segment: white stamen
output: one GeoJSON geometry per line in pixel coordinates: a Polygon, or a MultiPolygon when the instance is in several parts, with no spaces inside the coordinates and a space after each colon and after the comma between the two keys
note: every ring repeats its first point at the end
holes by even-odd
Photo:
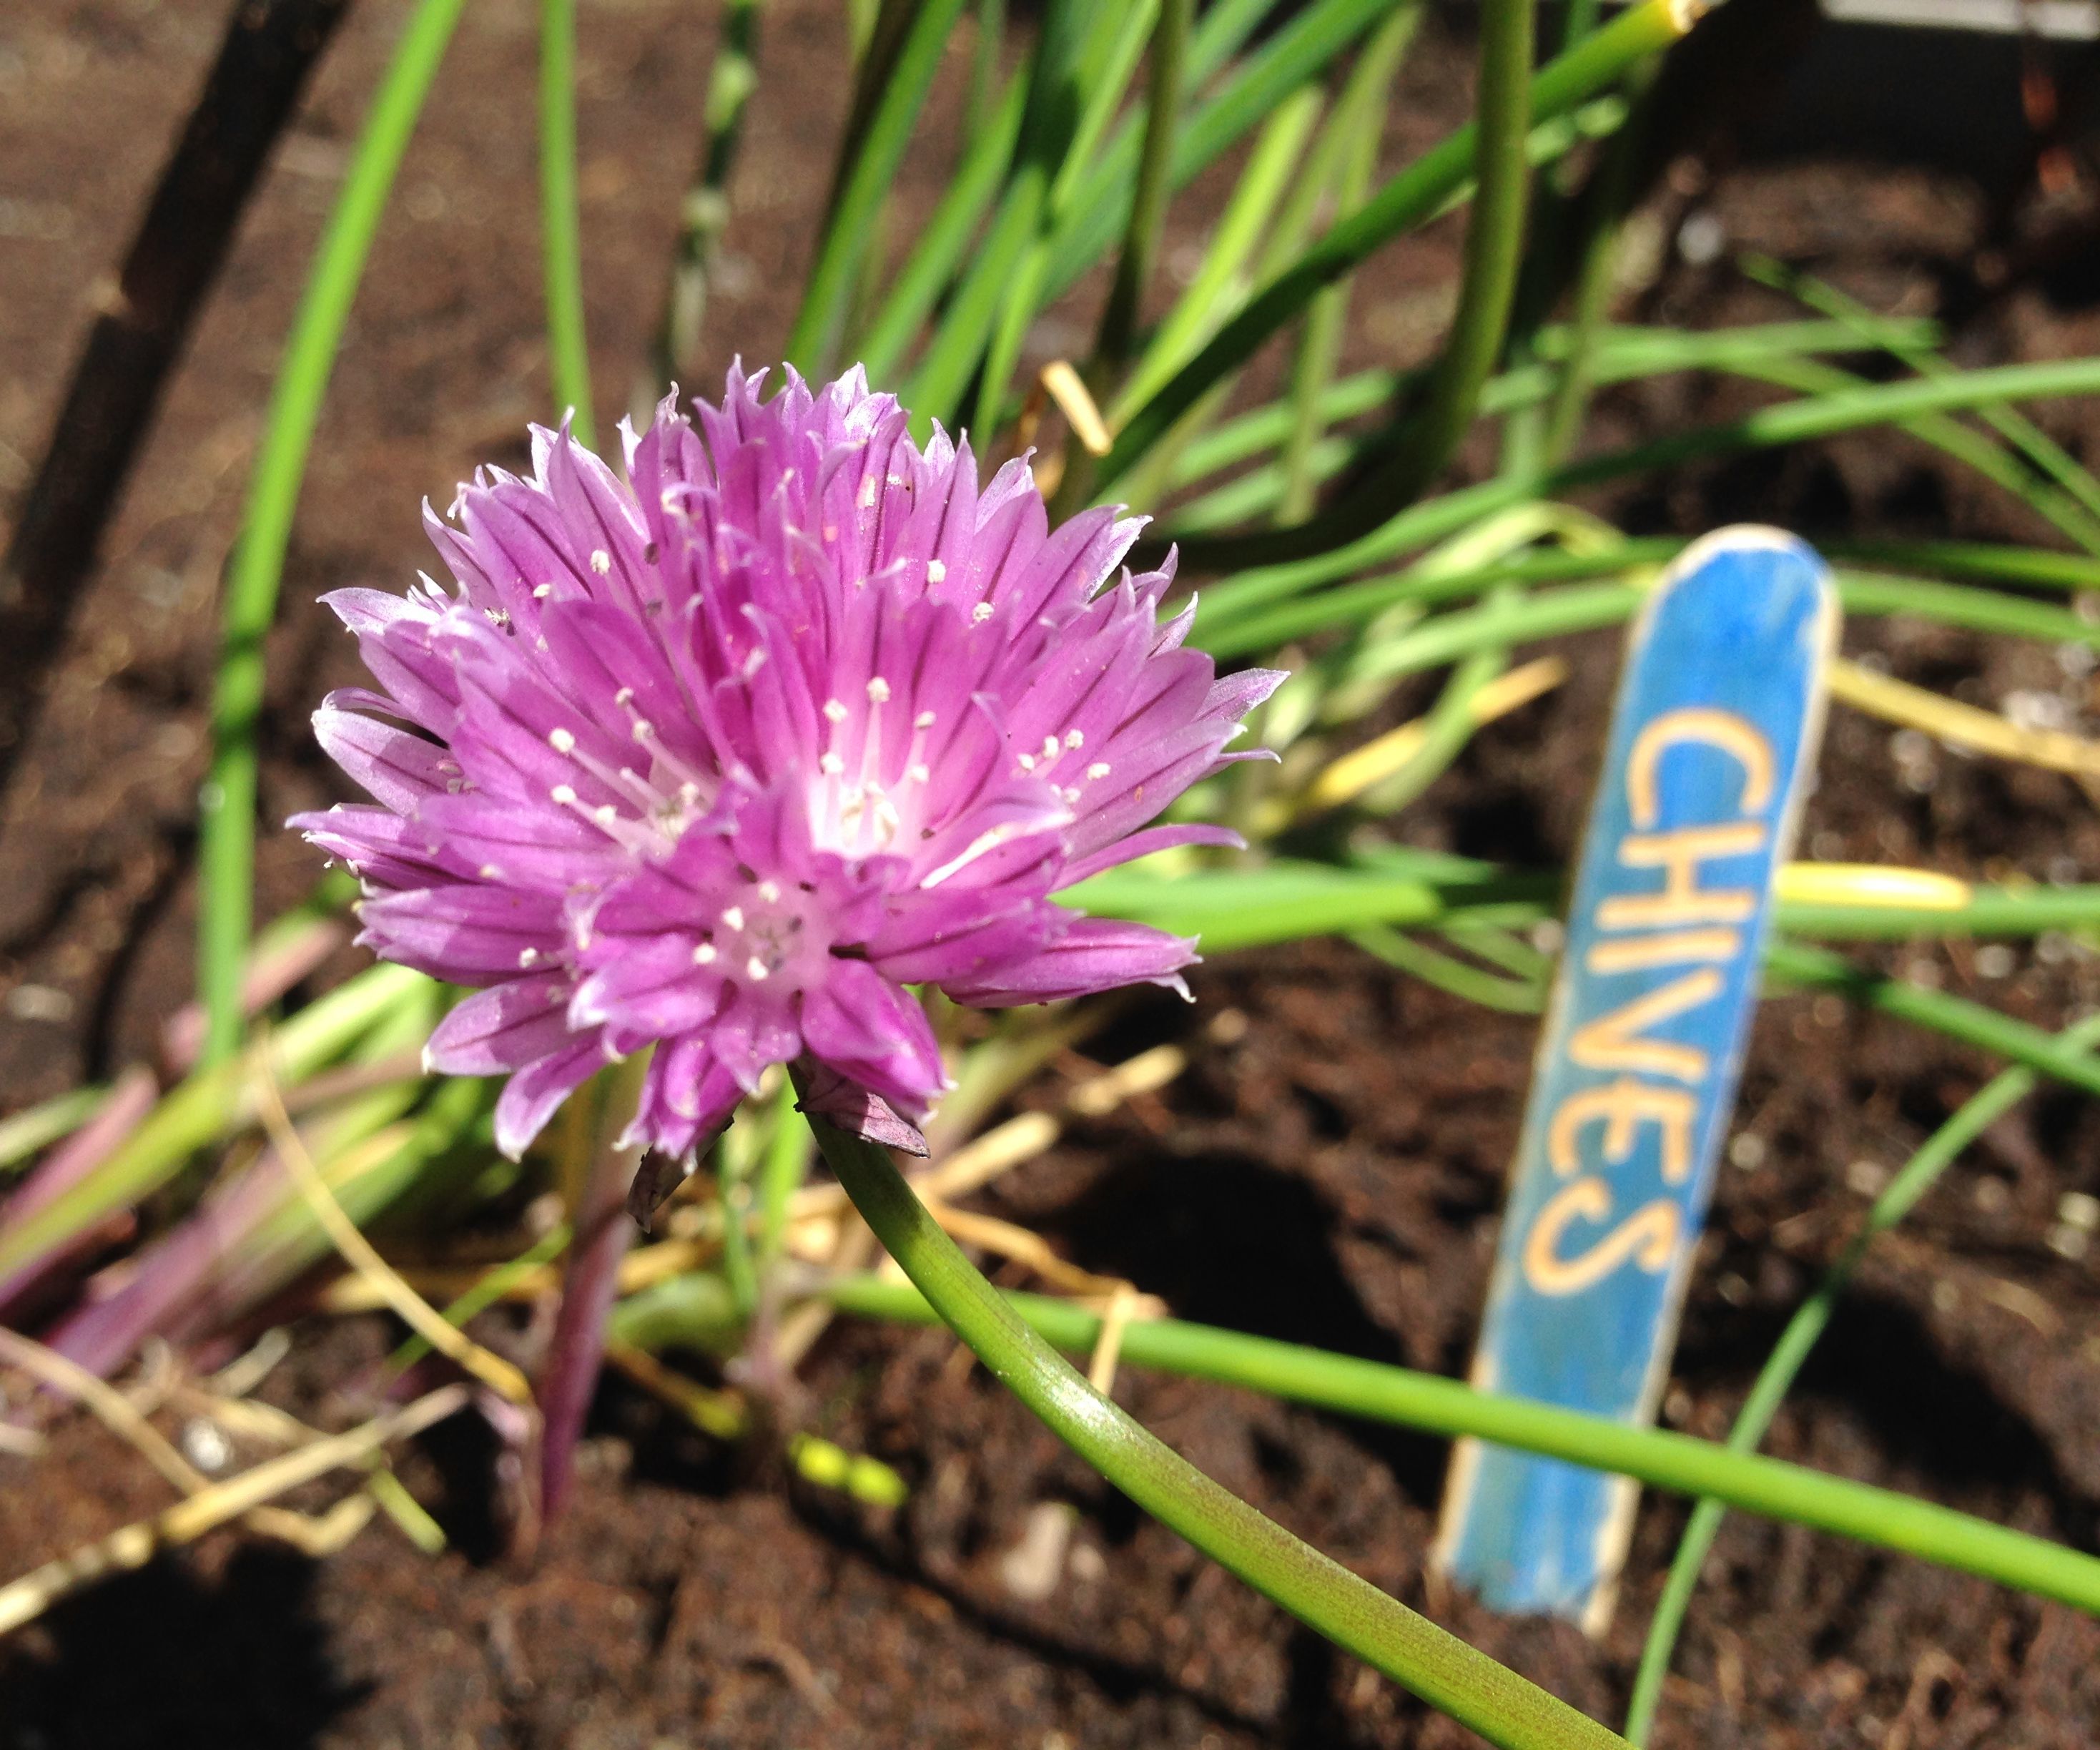
{"type": "Polygon", "coordinates": [[[711,965],[717,957],[717,950],[712,943],[704,941],[696,946],[692,953],[692,959],[695,964],[702,966],[711,965]]]}
{"type": "Polygon", "coordinates": [[[1065,745],[1068,749],[1076,750],[1084,745],[1084,733],[1076,728],[1068,731],[1065,738],[1065,745]]]}
{"type": "Polygon", "coordinates": [[[758,884],[757,890],[761,899],[770,904],[778,903],[781,896],[781,890],[775,882],[767,878],[758,884]]]}
{"type": "Polygon", "coordinates": [[[863,479],[858,501],[860,508],[865,509],[872,507],[875,502],[878,488],[874,477],[871,475],[863,479]]]}
{"type": "Polygon", "coordinates": [[[762,981],[769,978],[770,970],[759,956],[754,954],[748,960],[745,970],[749,977],[755,981],[762,981]]]}
{"type": "Polygon", "coordinates": [[[1058,757],[1061,750],[1058,738],[1054,735],[1046,736],[1043,745],[1042,758],[1047,761],[1053,761],[1058,757]]]}
{"type": "Polygon", "coordinates": [[[871,703],[880,704],[886,702],[891,698],[891,689],[885,678],[877,676],[871,678],[867,683],[867,694],[871,703]]]}
{"type": "Polygon", "coordinates": [[[827,701],[822,708],[824,717],[835,725],[843,723],[849,714],[846,709],[840,701],[835,699],[827,701]]]}
{"type": "Polygon", "coordinates": [[[1024,771],[1033,771],[1037,765],[1037,761],[1032,754],[1024,753],[1018,757],[1018,763],[1024,771]]]}
{"type": "Polygon", "coordinates": [[[920,713],[914,720],[914,727],[920,731],[932,727],[936,721],[936,714],[929,709],[920,713]]]}
{"type": "Polygon", "coordinates": [[[746,920],[741,907],[731,905],[725,909],[721,915],[723,922],[732,930],[743,930],[746,920]]]}
{"type": "Polygon", "coordinates": [[[1098,780],[1109,776],[1111,769],[1110,765],[1104,762],[1096,762],[1087,767],[1086,776],[1089,780],[1098,780]]]}
{"type": "Polygon", "coordinates": [[[619,817],[618,811],[612,804],[602,804],[593,811],[596,820],[602,825],[609,827],[616,822],[619,817]]]}
{"type": "Polygon", "coordinates": [[[608,575],[611,568],[611,559],[608,550],[599,549],[592,552],[589,563],[593,572],[601,576],[608,575]]]}
{"type": "Polygon", "coordinates": [[[993,605],[988,602],[981,602],[972,609],[972,616],[973,622],[981,624],[991,617],[994,612],[993,605]]]}
{"type": "Polygon", "coordinates": [[[836,776],[842,774],[845,768],[843,758],[836,751],[827,751],[820,757],[820,768],[825,774],[836,776]]]}
{"type": "Polygon", "coordinates": [[[631,731],[633,738],[638,741],[646,741],[655,734],[653,724],[646,719],[638,718],[633,723],[631,731]]]}
{"type": "Polygon", "coordinates": [[[540,956],[538,949],[528,947],[520,951],[518,958],[518,964],[521,969],[531,968],[538,960],[540,956]]]}
{"type": "Polygon", "coordinates": [[[623,686],[615,693],[614,699],[615,705],[624,708],[630,703],[634,696],[634,689],[631,687],[623,686]]]}
{"type": "Polygon", "coordinates": [[[503,873],[499,866],[493,864],[485,864],[479,868],[479,873],[481,878],[492,881],[503,879],[503,873]]]}
{"type": "Polygon", "coordinates": [[[552,596],[555,586],[549,582],[541,584],[533,588],[532,595],[535,599],[544,599],[552,596]]]}
{"type": "Polygon", "coordinates": [[[549,793],[551,800],[558,806],[567,807],[575,804],[577,800],[577,793],[571,784],[562,784],[554,786],[549,793]]]}
{"type": "Polygon", "coordinates": [[[573,751],[576,744],[576,737],[571,730],[558,726],[549,732],[548,738],[549,744],[557,752],[566,754],[573,751]]]}
{"type": "Polygon", "coordinates": [[[915,763],[907,768],[907,776],[911,780],[923,784],[929,782],[931,775],[929,767],[923,763],[915,763]]]}
{"type": "Polygon", "coordinates": [[[944,581],[946,572],[945,563],[938,559],[929,560],[927,566],[927,579],[929,584],[938,585],[944,581]]]}

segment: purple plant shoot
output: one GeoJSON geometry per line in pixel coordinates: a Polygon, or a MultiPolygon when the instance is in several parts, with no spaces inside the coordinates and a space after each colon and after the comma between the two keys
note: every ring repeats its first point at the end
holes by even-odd
{"type": "Polygon", "coordinates": [[[532,478],[486,469],[428,528],[457,585],[330,594],[379,687],[333,693],[315,718],[322,745],[376,801],[299,816],[292,824],[362,878],[362,941],[382,956],[476,990],[435,1029],[426,1055],[438,1071],[510,1076],[496,1111],[499,1146],[521,1152],[567,1095],[604,1063],[654,1045],[629,1141],[686,1165],[769,1065],[804,1058],[822,1067],[826,1114],[893,1141],[907,1135],[946,1085],[935,1036],[910,986],[934,986],[961,1004],[999,1007],[1064,998],[1143,981],[1178,988],[1195,943],[1142,926],[1080,916],[1051,895],[1101,870],[1173,844],[1237,842],[1215,825],[1147,825],[1185,789],[1235,758],[1224,747],[1282,676],[1255,670],[1219,678],[1209,656],[1183,646],[1193,610],[1158,622],[1173,564],[1136,577],[1120,566],[1143,521],[1092,509],[1052,529],[1025,459],[1009,462],[982,487],[967,442],[911,440],[906,411],[854,372],[814,393],[791,373],[778,394],[733,369],[721,406],[698,405],[697,427],[668,398],[646,434],[624,428],[626,482],[563,431],[534,431],[532,478]]]}

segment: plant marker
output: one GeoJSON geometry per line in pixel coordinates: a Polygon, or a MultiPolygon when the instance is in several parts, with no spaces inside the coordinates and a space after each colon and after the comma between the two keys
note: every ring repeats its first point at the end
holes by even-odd
{"type": "MultiPolygon", "coordinates": [[[[1639,1424],[1653,1420],[1758,988],[1775,877],[1789,849],[1816,746],[1838,616],[1829,572],[1809,547],[1779,531],[1745,526],[1719,532],[1688,549],[1662,579],[1634,628],[1570,908],[1567,941],[1545,1024],[1472,1373],[1475,1385],[1639,1424]]],[[[1438,1566],[1498,1610],[1564,1615],[1599,1633],[1608,1621],[1639,1491],[1633,1481],[1470,1440],[1456,1447],[1436,1550],[1438,1566]]]]}

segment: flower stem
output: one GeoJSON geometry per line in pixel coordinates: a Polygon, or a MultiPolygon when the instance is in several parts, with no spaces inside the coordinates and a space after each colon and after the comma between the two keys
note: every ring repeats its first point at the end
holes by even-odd
{"type": "Polygon", "coordinates": [[[812,1118],[818,1144],[865,1220],[932,1306],[998,1378],[1083,1458],[1146,1511],[1317,1631],[1498,1746],[1556,1750],[1623,1744],[1616,1735],[1511,1673],[1285,1531],[1189,1465],[1091,1386],[1057,1351],[1022,1322],[920,1204],[885,1151],[812,1118]]]}

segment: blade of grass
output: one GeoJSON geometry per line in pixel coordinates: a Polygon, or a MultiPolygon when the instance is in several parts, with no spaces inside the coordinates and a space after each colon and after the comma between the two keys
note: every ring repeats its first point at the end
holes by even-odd
{"type": "Polygon", "coordinates": [[[243,527],[227,569],[214,703],[212,766],[200,796],[198,982],[207,1017],[204,1060],[209,1065],[227,1062],[239,1044],[240,970],[250,932],[257,780],[255,733],[266,679],[263,639],[275,613],[294,512],[324,396],[348,315],[395,175],[463,5],[463,0],[420,0],[376,94],[324,235],[285,349],[251,477],[243,527]]]}
{"type": "MultiPolygon", "coordinates": [[[[1392,83],[1421,23],[1423,8],[1418,0],[1403,0],[1374,32],[1355,60],[1330,125],[1344,140],[1333,184],[1334,217],[1344,217],[1359,210],[1368,197],[1385,127],[1392,83]]],[[[1290,421],[1277,457],[1283,479],[1277,518],[1286,523],[1300,520],[1312,508],[1316,481],[1309,469],[1310,455],[1326,430],[1322,406],[1339,365],[1352,285],[1345,281],[1321,292],[1312,302],[1304,320],[1293,361],[1287,401],[1290,421]]]]}
{"type": "MultiPolygon", "coordinates": [[[[443,1306],[441,1315],[447,1324],[462,1328],[482,1311],[507,1297],[517,1285],[562,1254],[571,1240],[571,1231],[566,1224],[558,1224],[518,1257],[491,1269],[474,1285],[443,1306]]],[[[396,1377],[430,1351],[426,1338],[412,1333],[387,1358],[386,1372],[396,1377]]]]}
{"type": "Polygon", "coordinates": [[[730,214],[726,184],[742,141],[745,108],[757,84],[756,46],[760,0],[726,0],[705,100],[705,135],[699,164],[682,199],[680,228],[646,378],[631,398],[630,411],[638,426],[650,418],[654,402],[695,365],[721,244],[730,214]]]}
{"type": "Polygon", "coordinates": [[[474,1341],[445,1319],[393,1271],[339,1204],[286,1113],[275,1077],[266,1055],[258,1080],[261,1117],[280,1160],[318,1226],[351,1269],[373,1286],[395,1313],[417,1334],[464,1371],[516,1406],[530,1405],[532,1394],[523,1374],[511,1363],[474,1341]]]}
{"type": "MultiPolygon", "coordinates": [[[[1955,375],[1957,369],[1932,347],[1905,336],[1899,328],[1833,287],[1769,258],[1753,254],[1739,263],[1751,278],[1798,299],[1809,307],[1853,326],[1864,341],[1885,350],[1922,376],[1955,375]]],[[[2024,414],[2005,404],[1989,404],[1977,409],[1978,416],[2025,457],[2039,473],[2054,481],[2090,515],[2100,518],[2100,481],[2024,414]]]]}
{"type": "Polygon", "coordinates": [[[1129,382],[1105,412],[1112,428],[1123,422],[1132,409],[1147,400],[1199,349],[1221,306],[1229,306],[1239,294],[1237,283],[1295,174],[1299,172],[1305,144],[1322,107],[1322,94],[1309,86],[1286,98],[1268,117],[1212,235],[1197,274],[1156,329],[1129,382]]]}
{"type": "Polygon", "coordinates": [[[543,266],[550,370],[556,404],[583,445],[596,447],[584,302],[576,157],[575,0],[540,0],[540,122],[539,131],[543,266]]]}
{"type": "MultiPolygon", "coordinates": [[[[1180,122],[1171,144],[1166,178],[1170,191],[1178,190],[1223,155],[1374,25],[1394,0],[1314,0],[1277,25],[1266,39],[1238,62],[1215,92],[1196,104],[1180,122]]],[[[1084,273],[1127,226],[1140,144],[1134,124],[1119,130],[1089,176],[1055,239],[1050,296],[1058,296],[1084,273]]],[[[1196,91],[1220,71],[1274,6],[1274,0],[1240,0],[1203,9],[1189,46],[1185,88],[1196,91]]]]}
{"type": "Polygon", "coordinates": [[[103,1086],[86,1086],[65,1092],[0,1120],[0,1173],[19,1167],[40,1151],[70,1134],[90,1120],[108,1098],[110,1089],[103,1086]]]}
{"type": "MultiPolygon", "coordinates": [[[[1104,486],[1116,479],[1215,383],[1251,357],[1268,335],[1298,314],[1321,289],[1357,267],[1379,245],[1432,215],[1464,186],[1478,154],[1477,129],[1468,124],[1390,181],[1363,208],[1332,227],[1291,266],[1257,294],[1188,365],[1132,416],[1101,471],[1104,486]]],[[[1687,0],[1643,0],[1540,73],[1530,87],[1531,113],[1541,121],[1562,115],[1615,83],[1628,66],[1676,41],[1689,27],[1695,12],[1687,0]]]]}
{"type": "Polygon", "coordinates": [[[1532,117],[1532,68],[1535,33],[1533,0],[1501,0],[1482,8],[1472,176],[1474,192],[1465,245],[1458,308],[1449,334],[1428,383],[1426,404],[1410,421],[1396,451],[1370,474],[1358,489],[1368,502],[1390,508],[1415,500],[1448,464],[1474,418],[1481,391],[1502,352],[1517,286],[1528,201],[1529,166],[1525,145],[1532,117]]]}
{"type": "MultiPolygon", "coordinates": [[[[1207,1380],[1374,1421],[1453,1438],[1471,1437],[1633,1478],[1652,1487],[1714,1500],[1785,1523],[1798,1524],[1913,1557],[2100,1614],[2100,1558],[1923,1500],[1679,1434],[1623,1424],[1524,1399],[1480,1391],[1458,1381],[1246,1334],[1171,1319],[1136,1319],[1125,1330],[1122,1353],[1126,1363],[1207,1380]]],[[[868,1275],[814,1282],[811,1289],[844,1311],[920,1325],[945,1321],[916,1288],[868,1275]]],[[[1008,1311],[1067,1353],[1088,1354],[1101,1328],[1101,1315],[1067,1301],[1012,1293],[1002,1297],[1008,1311]]]]}
{"type": "Polygon", "coordinates": [[[976,38],[973,50],[971,77],[962,130],[966,146],[975,146],[993,113],[993,93],[999,79],[1005,32],[1005,0],[977,0],[976,38]]]}
{"type": "Polygon", "coordinates": [[[1547,989],[1543,979],[1509,978],[1484,971],[1400,932],[1381,927],[1357,932],[1351,939],[1360,948],[1399,970],[1467,1001],[1502,1012],[1534,1014],[1543,1011],[1547,989]]]}
{"type": "MultiPolygon", "coordinates": [[[[1955,457],[2020,501],[2089,551],[2100,554],[2100,523],[2076,496],[2046,479],[2040,479],[2014,451],[1989,434],[1976,431],[1945,413],[1928,412],[1895,423],[1908,435],[1955,457]]],[[[1824,363],[1805,360],[1772,360],[1740,370],[1740,373],[1814,396],[1842,393],[1864,385],[1867,380],[1824,363]]],[[[1950,367],[1917,380],[1955,382],[1962,375],[1950,367]]],[[[1988,400],[1966,404],[1968,410],[1987,414],[1998,404],[1988,400]]]]}
{"type": "MultiPolygon", "coordinates": [[[[37,1213],[0,1231],[0,1275],[4,1275],[109,1213],[129,1205],[171,1178],[194,1151],[254,1113],[249,1065],[244,1059],[228,1059],[200,1070],[170,1093],[95,1173],[37,1213]]],[[[382,964],[298,1011],[277,1028],[272,1046],[287,1083],[300,1080],[344,1050],[353,1041],[430,984],[421,974],[382,964]]]]}
{"type": "Polygon", "coordinates": [[[1126,0],[1117,28],[1085,29],[1082,48],[1074,57],[1074,85],[1078,111],[1066,136],[1055,144],[1056,162],[1039,207],[1037,233],[1030,241],[1008,285],[991,328],[978,381],[973,427],[987,438],[995,427],[1050,266],[1050,234],[1069,205],[1084,167],[1091,161],[1152,33],[1161,0],[1126,0]]]}
{"type": "Polygon", "coordinates": [[[1087,378],[1098,396],[1119,378],[1132,353],[1143,294],[1151,274],[1167,206],[1169,163],[1181,115],[1189,36],[1195,11],[1194,0],[1164,0],[1150,46],[1145,119],[1132,207],[1110,293],[1101,315],[1087,378]]]}
{"type": "MultiPolygon", "coordinates": [[[[30,1222],[93,1180],[148,1117],[158,1093],[154,1076],[142,1066],[133,1066],[118,1076],[93,1116],[41,1163],[0,1208],[0,1231],[15,1229],[30,1222]]],[[[15,1304],[77,1262],[77,1253],[95,1239],[95,1229],[90,1223],[13,1268],[0,1268],[0,1317],[12,1312],[15,1304]]]]}
{"type": "MultiPolygon", "coordinates": [[[[841,154],[841,175],[786,351],[788,360],[807,378],[818,381],[831,373],[869,242],[964,0],[923,0],[913,14],[892,69],[876,86],[871,116],[855,148],[841,154]]],[[[849,129],[848,146],[856,146],[849,129]]]]}
{"type": "Polygon", "coordinates": [[[854,352],[875,384],[892,381],[920,326],[937,304],[1008,173],[1021,132],[1030,76],[1026,67],[1008,79],[999,107],[973,139],[940,203],[854,352]]]}
{"type": "MultiPolygon", "coordinates": [[[[1150,44],[1143,144],[1132,207],[1114,274],[1082,381],[1097,400],[1105,399],[1129,367],[1145,288],[1150,278],[1167,207],[1169,160],[1182,113],[1189,36],[1195,11],[1194,0],[1164,0],[1150,44]]],[[[1088,444],[1068,444],[1064,468],[1050,510],[1053,522],[1061,520],[1082,506],[1091,495],[1094,461],[1088,444]]]]}
{"type": "Polygon", "coordinates": [[[1833,991],[1857,1005],[1921,1026],[2090,1094],[2100,1094],[2100,1061],[2067,1045],[2062,1038],[1974,1002],[1858,966],[1835,953],[1789,940],[1771,943],[1767,954],[1767,973],[1793,986],[1833,991]]]}
{"type": "MultiPolygon", "coordinates": [[[[1000,108],[984,134],[974,137],[955,177],[858,349],[873,382],[892,381],[915,334],[946,288],[965,250],[1007,174],[1019,135],[1034,69],[1032,60],[1008,81],[1000,108]]],[[[1192,87],[1224,64],[1276,0],[1227,0],[1205,11],[1189,43],[1186,78],[1192,87]]],[[[1087,201],[1112,200],[1119,179],[1128,179],[1136,161],[1137,137],[1127,127],[1118,133],[1087,184],[1087,201]]],[[[1070,239],[1061,235],[1055,254],[1062,273],[1070,239]]],[[[1302,17],[1277,33],[1278,42],[1302,28],[1302,17]]],[[[1342,0],[1323,0],[1330,7],[1342,0]]]]}
{"type": "MultiPolygon", "coordinates": [[[[2100,358],[1991,368],[1945,380],[1912,379],[1781,402],[1731,421],[1701,426],[1558,467],[1541,476],[1503,475],[1407,507],[1379,528],[1308,556],[1241,571],[1206,594],[1207,607],[1215,615],[1295,595],[1424,545],[1481,518],[1538,497],[1552,497],[1625,476],[1656,473],[1685,462],[1810,441],[1843,432],[2005,399],[2100,393],[2100,358]]],[[[1215,562],[1213,541],[1185,545],[1183,562],[1192,568],[1215,562]]]]}
{"type": "MultiPolygon", "coordinates": [[[[913,433],[922,441],[934,422],[952,423],[973,376],[977,373],[1014,281],[1039,241],[1037,234],[1054,180],[1065,161],[1083,102],[1079,77],[1092,0],[1053,0],[1046,13],[1033,64],[1015,160],[990,226],[901,399],[913,410],[913,433]]],[[[977,432],[980,444],[991,437],[988,426],[977,432]]]]}
{"type": "MultiPolygon", "coordinates": [[[[1984,1131],[2035,1090],[2038,1078],[2030,1071],[2017,1068],[2002,1072],[1958,1109],[1927,1139],[1874,1200],[1862,1225],[1810,1297],[1796,1310],[1755,1378],[1727,1438],[1727,1450],[1747,1453],[1756,1451],[1874,1239],[1904,1219],[1951,1164],[1984,1131]]],[[[1646,1638],[1628,1706],[1626,1735],[1636,1745],[1646,1743],[1685,1612],[1726,1511],[1720,1503],[1704,1500],[1696,1505],[1680,1539],[1646,1638]]],[[[2100,1018],[2091,1018],[2061,1036],[2067,1049],[2088,1050],[2100,1039],[2100,1018]]]]}
{"type": "MultiPolygon", "coordinates": [[[[1771,357],[1860,351],[1857,334],[1841,323],[1805,321],[1751,325],[1715,330],[1683,332],[1606,325],[1597,334],[1599,381],[1616,382],[1678,371],[1714,368],[1738,359],[1753,362],[1771,357]]],[[[1289,400],[1278,400],[1224,421],[1191,443],[1170,479],[1174,487],[1185,487],[1280,447],[1287,438],[1292,412],[1289,400]]],[[[1344,377],[1324,391],[1319,409],[1322,420],[1332,424],[1378,410],[1420,383],[1423,373],[1370,370],[1344,377]]],[[[1492,380],[1483,394],[1483,413],[1506,413],[1550,391],[1546,372],[1533,367],[1512,369],[1492,380]]],[[[1575,341],[1568,328],[1547,325],[1536,337],[1537,355],[1541,364],[1564,363],[1575,341]]],[[[1936,332],[1929,323],[1912,324],[1917,337],[1928,339],[1936,332]]]]}

